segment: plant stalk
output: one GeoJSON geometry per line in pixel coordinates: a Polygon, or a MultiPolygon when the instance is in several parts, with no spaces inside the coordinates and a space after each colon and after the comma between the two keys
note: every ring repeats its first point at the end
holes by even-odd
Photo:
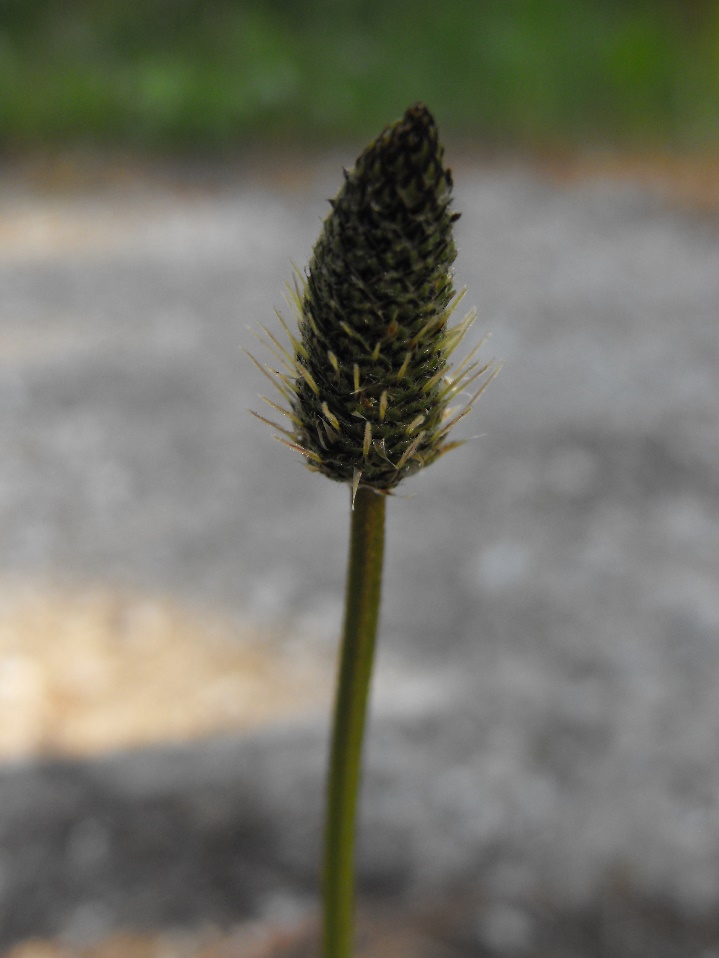
{"type": "Polygon", "coordinates": [[[345,599],[345,613],[335,705],[328,780],[323,881],[323,943],[322,958],[350,958],[352,952],[355,870],[355,837],[363,737],[372,670],[380,601],[384,540],[385,496],[361,486],[357,491],[352,514],[349,559],[345,599]]]}

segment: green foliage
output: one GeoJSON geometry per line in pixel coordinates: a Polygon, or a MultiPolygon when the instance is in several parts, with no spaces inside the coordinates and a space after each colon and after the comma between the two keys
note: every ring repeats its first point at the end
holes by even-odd
{"type": "Polygon", "coordinates": [[[429,0],[273,0],[157,0],[153,2],[93,0],[0,0],[0,142],[11,144],[55,142],[79,138],[159,146],[209,147],[240,144],[258,137],[288,140],[365,136],[417,98],[433,104],[447,131],[520,144],[549,138],[634,140],[649,138],[669,142],[716,141],[719,96],[719,9],[713,0],[626,0],[550,0],[453,0],[447,4],[429,0]]]}

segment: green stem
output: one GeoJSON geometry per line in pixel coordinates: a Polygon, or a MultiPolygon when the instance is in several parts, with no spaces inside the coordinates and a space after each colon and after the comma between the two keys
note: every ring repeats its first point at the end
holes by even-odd
{"type": "Polygon", "coordinates": [[[350,958],[353,938],[355,825],[360,777],[364,725],[372,670],[380,600],[384,537],[385,496],[363,487],[357,490],[351,524],[351,537],[345,601],[345,614],[335,707],[328,782],[323,883],[324,924],[322,958],[350,958]]]}

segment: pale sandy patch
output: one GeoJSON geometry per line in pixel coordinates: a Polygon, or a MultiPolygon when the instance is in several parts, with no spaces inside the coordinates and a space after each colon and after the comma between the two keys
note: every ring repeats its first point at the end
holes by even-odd
{"type": "Polygon", "coordinates": [[[77,592],[0,585],[0,758],[47,754],[85,755],[114,749],[166,741],[183,741],[221,732],[237,731],[327,706],[330,698],[332,661],[323,662],[277,634],[263,633],[168,598],[98,589],[77,592]]]}

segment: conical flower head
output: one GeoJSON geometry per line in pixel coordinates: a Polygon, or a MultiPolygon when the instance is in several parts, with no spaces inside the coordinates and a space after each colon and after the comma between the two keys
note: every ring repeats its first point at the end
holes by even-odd
{"type": "Polygon", "coordinates": [[[450,330],[447,322],[457,300],[451,271],[456,254],[452,226],[458,215],[451,210],[452,177],[443,164],[443,151],[433,117],[425,106],[417,103],[362,153],[333,202],[312,255],[305,281],[294,291],[300,336],[291,335],[292,354],[282,351],[286,372],[277,372],[278,387],[290,404],[286,414],[295,428],[283,431],[294,448],[306,455],[309,466],[333,479],[387,491],[458,443],[447,442],[448,433],[488,382],[488,377],[457,416],[448,409],[453,397],[488,370],[467,358],[449,378],[449,357],[473,321],[474,313],[450,330]]]}

